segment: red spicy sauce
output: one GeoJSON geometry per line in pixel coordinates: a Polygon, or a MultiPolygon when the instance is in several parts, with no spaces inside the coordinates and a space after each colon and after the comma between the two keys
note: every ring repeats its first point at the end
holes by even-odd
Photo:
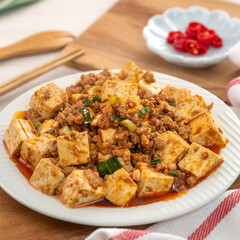
{"type": "MultiPolygon", "coordinates": [[[[172,189],[167,193],[154,194],[150,196],[142,197],[136,197],[131,200],[124,208],[129,207],[144,205],[161,201],[166,201],[173,200],[177,198],[181,197],[186,194],[191,187],[189,186],[185,186],[187,187],[183,190],[179,192],[175,191],[172,189]]],[[[10,161],[11,160],[15,163],[19,170],[25,178],[29,180],[31,176],[33,173],[34,169],[22,159],[17,156],[13,156],[15,157],[10,157],[10,161]]],[[[99,200],[76,206],[73,208],[92,207],[106,207],[115,208],[118,207],[104,198],[99,200]]],[[[202,178],[192,187],[194,187],[204,180],[219,168],[223,162],[223,161],[219,164],[202,178]]],[[[219,154],[220,150],[222,149],[221,147],[213,146],[205,146],[217,154],[219,154]]],[[[4,144],[5,148],[8,153],[9,155],[9,153],[4,141],[4,144]]]]}
{"type": "MultiPolygon", "coordinates": [[[[124,208],[129,207],[144,205],[161,201],[165,201],[173,200],[182,196],[188,193],[188,189],[190,189],[196,186],[201,182],[203,181],[214,172],[219,168],[224,161],[221,161],[216,167],[209,172],[203,177],[198,180],[194,186],[186,186],[185,184],[185,189],[181,191],[177,191],[173,190],[173,188],[167,193],[162,193],[154,194],[150,196],[142,197],[134,197],[128,204],[124,206],[124,208]]],[[[107,199],[104,198],[99,200],[76,206],[73,208],[90,207],[107,207],[116,208],[117,206],[107,200],[107,199]]],[[[221,149],[225,147],[211,146],[204,146],[217,154],[219,154],[221,149]]],[[[176,184],[178,183],[173,183],[176,184]]]]}
{"type": "MultiPolygon", "coordinates": [[[[140,197],[134,197],[128,204],[124,206],[124,208],[138,206],[144,205],[156,202],[162,201],[166,201],[173,200],[186,194],[187,194],[188,190],[188,189],[183,190],[185,191],[177,192],[171,191],[167,193],[154,194],[150,196],[140,197]]],[[[93,202],[91,202],[84,204],[79,205],[74,207],[74,208],[91,207],[105,207],[116,208],[117,206],[107,200],[107,199],[104,198],[93,202]]]]}
{"type": "MultiPolygon", "coordinates": [[[[181,191],[176,191],[172,189],[167,193],[162,193],[154,194],[150,196],[142,197],[135,197],[125,206],[123,207],[130,207],[144,205],[156,202],[173,200],[177,198],[181,197],[186,194],[191,187],[189,186],[185,186],[185,189],[181,191]]],[[[29,180],[31,177],[33,173],[34,169],[22,159],[18,156],[13,156],[15,157],[10,157],[10,160],[14,162],[24,177],[29,180]]],[[[118,207],[104,198],[99,200],[76,206],[73,208],[90,207],[107,207],[115,208],[118,207]]],[[[193,187],[194,187],[204,180],[215,171],[220,167],[223,162],[223,160],[221,163],[208,173],[196,183],[193,187]]],[[[204,146],[212,151],[217,154],[220,154],[220,150],[226,146],[221,147],[213,145],[209,145],[211,146],[204,146]]],[[[24,119],[26,115],[26,111],[18,111],[12,116],[16,119],[24,119]]],[[[3,142],[6,150],[9,155],[10,156],[9,152],[6,146],[5,142],[3,142]]]]}
{"type": "Polygon", "coordinates": [[[33,173],[34,169],[22,159],[18,156],[13,156],[11,157],[8,150],[6,145],[4,140],[3,142],[4,146],[6,151],[10,157],[8,158],[13,162],[14,162],[17,167],[24,177],[29,180],[33,173]]]}
{"type": "Polygon", "coordinates": [[[24,177],[28,180],[30,180],[31,177],[33,173],[34,169],[22,159],[17,157],[10,157],[11,160],[15,163],[17,167],[24,177]]]}

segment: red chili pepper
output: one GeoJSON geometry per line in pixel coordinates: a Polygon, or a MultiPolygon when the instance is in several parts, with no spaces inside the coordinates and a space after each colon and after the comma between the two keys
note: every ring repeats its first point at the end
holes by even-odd
{"type": "Polygon", "coordinates": [[[215,31],[210,29],[211,30],[207,30],[198,34],[197,37],[197,41],[201,44],[207,47],[209,47],[211,44],[213,40],[216,35],[215,31]]]}
{"type": "Polygon", "coordinates": [[[200,44],[196,41],[191,39],[187,39],[185,42],[185,47],[188,52],[194,55],[201,55],[206,53],[207,49],[206,47],[200,44]]]}
{"type": "Polygon", "coordinates": [[[185,47],[185,42],[188,38],[188,35],[184,33],[181,34],[174,40],[173,47],[178,50],[183,52],[187,52],[186,48],[185,47]]]}
{"type": "Polygon", "coordinates": [[[202,32],[207,30],[207,28],[202,24],[198,22],[190,22],[186,30],[186,32],[189,36],[190,37],[194,39],[196,38],[198,34],[202,32]]]}
{"type": "Polygon", "coordinates": [[[222,46],[223,44],[222,43],[222,39],[217,35],[215,35],[213,39],[211,44],[213,47],[217,47],[217,48],[222,46]]]}
{"type": "Polygon", "coordinates": [[[174,44],[173,42],[173,47],[178,50],[182,52],[187,52],[186,48],[185,47],[185,43],[186,39],[175,39],[174,44]]]}
{"type": "Polygon", "coordinates": [[[180,31],[172,31],[170,32],[169,32],[167,40],[168,43],[172,44],[173,43],[175,38],[176,38],[181,34],[183,33],[180,31]]]}
{"type": "Polygon", "coordinates": [[[157,122],[157,120],[153,120],[152,124],[150,125],[155,125],[157,122]]]}

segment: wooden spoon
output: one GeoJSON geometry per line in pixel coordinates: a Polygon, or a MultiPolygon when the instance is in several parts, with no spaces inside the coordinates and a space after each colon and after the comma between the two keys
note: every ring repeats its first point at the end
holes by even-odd
{"type": "Polygon", "coordinates": [[[0,84],[0,96],[16,88],[45,73],[55,68],[84,54],[84,50],[83,50],[76,44],[72,44],[68,46],[67,45],[67,50],[66,50],[58,57],[42,65],[22,74],[16,77],[6,81],[0,84]]]}
{"type": "Polygon", "coordinates": [[[0,60],[17,56],[21,56],[40,53],[52,51],[59,49],[64,47],[73,41],[75,38],[71,33],[63,31],[45,31],[30,36],[13,44],[3,48],[0,48],[0,60]]]}

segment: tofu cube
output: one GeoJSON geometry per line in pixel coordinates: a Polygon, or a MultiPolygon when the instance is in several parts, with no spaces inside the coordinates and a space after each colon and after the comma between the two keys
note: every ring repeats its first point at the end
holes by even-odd
{"type": "Polygon", "coordinates": [[[171,188],[173,184],[174,178],[174,177],[162,174],[163,173],[156,172],[150,168],[149,168],[147,164],[138,162],[136,166],[140,171],[140,180],[137,182],[138,186],[138,195],[139,197],[143,197],[150,196],[156,194],[163,195],[167,193],[171,188]]]}
{"type": "Polygon", "coordinates": [[[58,149],[59,155],[59,159],[58,166],[64,166],[73,165],[84,164],[90,162],[89,143],[88,135],[87,131],[79,133],[79,132],[72,131],[70,135],[62,136],[58,137],[57,140],[58,149]]]}
{"type": "MultiPolygon", "coordinates": [[[[122,165],[126,165],[131,164],[131,151],[130,153],[129,149],[120,149],[122,155],[121,156],[117,156],[118,159],[121,164],[122,165]]],[[[105,155],[99,152],[98,153],[98,161],[101,162],[106,161],[111,158],[114,156],[111,154],[107,154],[105,155]]]]}
{"type": "Polygon", "coordinates": [[[99,119],[101,118],[102,114],[100,114],[96,116],[95,117],[90,123],[91,126],[97,126],[98,124],[99,119]]]}
{"type": "Polygon", "coordinates": [[[78,100],[86,98],[85,94],[79,93],[75,93],[71,95],[71,99],[75,102],[78,102],[78,100]]]}
{"type": "Polygon", "coordinates": [[[98,153],[98,162],[102,162],[106,161],[111,158],[114,156],[110,154],[107,154],[105,155],[99,152],[98,153]]]}
{"type": "Polygon", "coordinates": [[[191,96],[191,91],[187,89],[183,88],[179,88],[168,85],[162,90],[161,94],[165,94],[169,97],[174,98],[176,101],[176,103],[184,99],[192,97],[191,96]]]}
{"type": "Polygon", "coordinates": [[[120,151],[122,152],[122,156],[119,156],[118,158],[119,162],[123,165],[126,165],[131,164],[131,151],[130,153],[129,149],[121,149],[120,151]]]}
{"type": "Polygon", "coordinates": [[[30,139],[25,140],[22,145],[20,155],[22,159],[29,163],[35,168],[40,160],[44,158],[52,157],[52,154],[55,148],[56,144],[56,138],[53,136],[49,134],[44,134],[39,137],[35,137],[30,139]]]}
{"type": "Polygon", "coordinates": [[[141,79],[144,74],[144,72],[136,65],[131,61],[130,61],[125,64],[125,65],[118,75],[118,80],[122,82],[129,83],[138,83],[140,79],[141,79]]]}
{"type": "Polygon", "coordinates": [[[163,133],[160,135],[165,144],[163,148],[160,150],[155,151],[157,152],[157,153],[164,163],[169,164],[177,162],[182,158],[189,148],[189,144],[176,133],[171,131],[166,131],[168,132],[163,133]]]}
{"type": "Polygon", "coordinates": [[[60,199],[66,206],[71,207],[94,201],[100,199],[104,197],[106,192],[102,184],[94,188],[90,183],[90,182],[86,176],[85,171],[88,171],[86,170],[74,170],[71,174],[66,177],[59,186],[58,189],[58,194],[60,199]]]}
{"type": "Polygon", "coordinates": [[[136,196],[137,189],[138,189],[137,185],[132,179],[129,173],[122,168],[121,168],[108,177],[104,185],[104,186],[106,190],[106,194],[105,198],[114,204],[118,206],[124,206],[136,196]]]}
{"type": "Polygon", "coordinates": [[[140,80],[138,84],[139,87],[145,89],[146,91],[150,91],[151,93],[156,95],[163,89],[163,85],[160,83],[158,82],[148,83],[144,78],[140,80]]]}
{"type": "Polygon", "coordinates": [[[183,122],[187,122],[189,121],[198,115],[203,113],[204,112],[208,111],[207,105],[203,98],[202,97],[198,95],[195,95],[190,97],[179,101],[176,105],[176,112],[177,116],[181,117],[184,119],[183,122]]]}
{"type": "Polygon", "coordinates": [[[190,173],[199,179],[199,178],[203,177],[210,171],[223,161],[222,157],[221,156],[216,154],[210,150],[196,143],[192,143],[190,147],[188,152],[178,164],[179,168],[184,171],[190,173]]]}
{"type": "Polygon", "coordinates": [[[45,159],[41,159],[33,173],[29,181],[32,186],[46,194],[50,195],[54,195],[54,192],[60,182],[65,176],[62,172],[60,168],[53,164],[52,161],[54,159],[48,158],[43,158],[45,159]]]}
{"type": "Polygon", "coordinates": [[[102,88],[101,91],[101,95],[102,101],[107,100],[105,99],[110,100],[112,96],[117,96],[120,98],[124,98],[137,95],[138,85],[135,83],[121,83],[117,81],[111,81],[109,80],[104,83],[102,88]]]}
{"type": "Polygon", "coordinates": [[[227,142],[227,138],[222,135],[223,131],[222,128],[218,122],[212,117],[210,112],[206,112],[198,116],[192,120],[189,124],[190,128],[191,126],[190,139],[189,137],[190,142],[195,142],[201,145],[206,146],[212,145],[213,146],[221,146],[221,147],[225,146],[227,142]]]}
{"type": "Polygon", "coordinates": [[[30,120],[18,119],[12,119],[10,124],[8,128],[4,134],[3,139],[5,143],[10,155],[13,156],[19,154],[20,152],[23,141],[36,136],[36,131],[33,125],[30,120]]]}
{"type": "Polygon", "coordinates": [[[37,90],[31,97],[29,105],[44,118],[50,118],[54,116],[66,102],[67,102],[68,98],[66,91],[55,84],[54,83],[50,83],[37,90]]]}
{"type": "Polygon", "coordinates": [[[137,96],[131,96],[127,98],[125,98],[123,102],[125,102],[129,99],[135,102],[137,104],[133,107],[128,106],[128,110],[127,110],[129,114],[136,112],[138,113],[139,110],[143,109],[143,106],[141,105],[139,96],[135,95],[137,96]]]}
{"type": "Polygon", "coordinates": [[[103,143],[110,142],[110,141],[113,142],[116,140],[115,137],[117,132],[116,129],[112,128],[107,128],[109,129],[99,129],[99,133],[101,137],[103,143]]]}
{"type": "Polygon", "coordinates": [[[54,130],[58,128],[59,127],[59,123],[53,119],[48,119],[50,120],[46,120],[39,126],[38,130],[38,134],[41,135],[46,133],[50,133],[50,134],[54,132],[54,130]]]}

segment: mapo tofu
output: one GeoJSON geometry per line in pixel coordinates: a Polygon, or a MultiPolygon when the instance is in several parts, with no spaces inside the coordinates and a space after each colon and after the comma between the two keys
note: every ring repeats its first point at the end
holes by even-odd
{"type": "Polygon", "coordinates": [[[190,90],[169,85],[165,86],[156,80],[151,70],[144,71],[129,60],[119,73],[112,73],[106,69],[99,74],[91,73],[86,75],[82,74],[76,84],[63,89],[53,83],[49,83],[35,92],[29,103],[30,107],[24,119],[13,119],[4,135],[4,141],[9,154],[14,157],[19,157],[34,170],[29,182],[34,188],[48,195],[57,195],[62,202],[68,207],[77,207],[83,205],[97,206],[98,202],[106,202],[118,207],[133,206],[140,199],[148,199],[153,198],[158,202],[158,196],[168,195],[168,193],[181,192],[193,187],[201,181],[223,162],[222,156],[210,150],[212,145],[222,149],[227,144],[227,140],[220,125],[211,115],[211,108],[213,104],[208,105],[200,95],[192,95],[190,90]]]}

